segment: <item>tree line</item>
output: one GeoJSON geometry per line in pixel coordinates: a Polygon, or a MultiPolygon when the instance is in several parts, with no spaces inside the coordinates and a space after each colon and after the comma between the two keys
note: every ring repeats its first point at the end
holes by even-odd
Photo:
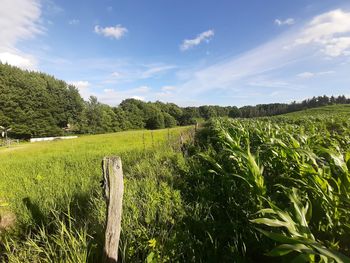
{"type": "Polygon", "coordinates": [[[99,102],[96,97],[91,96],[87,102],[82,99],[77,88],[48,74],[24,70],[5,64],[0,64],[0,126],[12,128],[10,136],[16,138],[25,138],[62,135],[69,133],[91,134],[113,132],[134,129],[154,129],[169,128],[178,125],[191,125],[202,119],[207,120],[213,117],[219,117],[246,118],[277,115],[300,110],[332,104],[345,104],[350,102],[345,96],[334,97],[320,96],[297,103],[285,104],[278,103],[270,104],[262,104],[254,106],[245,106],[240,108],[233,106],[218,106],[180,107],[173,103],[153,102],[146,102],[135,99],[127,99],[121,102],[119,106],[113,107],[99,102]]]}

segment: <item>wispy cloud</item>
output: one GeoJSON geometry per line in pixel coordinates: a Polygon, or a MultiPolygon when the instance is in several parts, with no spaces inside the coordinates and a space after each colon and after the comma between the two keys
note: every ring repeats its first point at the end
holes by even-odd
{"type": "Polygon", "coordinates": [[[147,66],[147,69],[141,73],[140,78],[148,78],[153,77],[157,75],[165,72],[172,69],[176,68],[176,66],[172,65],[160,65],[154,64],[156,65],[151,65],[147,66]]]}
{"type": "Polygon", "coordinates": [[[165,92],[176,90],[175,89],[177,88],[174,86],[164,86],[160,89],[165,92]]]}
{"type": "MultiPolygon", "coordinates": [[[[295,53],[283,48],[286,44],[293,40],[293,35],[287,34],[273,40],[238,56],[230,57],[220,62],[198,70],[194,72],[189,76],[189,80],[182,85],[182,89],[192,93],[198,93],[209,90],[218,89],[229,89],[236,86],[238,82],[247,78],[260,75],[264,73],[278,69],[288,64],[295,62],[296,59],[300,59],[295,53]]],[[[300,51],[304,54],[307,52],[300,51]]]]}
{"type": "Polygon", "coordinates": [[[60,6],[56,4],[54,0],[48,0],[42,1],[42,0],[40,1],[45,3],[44,8],[44,13],[49,14],[47,15],[55,16],[63,13],[64,11],[64,9],[60,6]]]}
{"type": "Polygon", "coordinates": [[[275,19],[274,23],[279,26],[287,25],[291,25],[295,24],[295,19],[293,18],[288,18],[284,20],[276,19],[275,19]]]}
{"type": "Polygon", "coordinates": [[[350,12],[346,12],[340,9],[338,9],[320,15],[315,17],[311,21],[296,40],[295,45],[315,44],[321,47],[321,51],[325,54],[331,57],[337,57],[343,55],[350,55],[350,12]]]}
{"type": "Polygon", "coordinates": [[[102,35],[106,37],[114,38],[115,39],[119,39],[123,37],[128,31],[127,28],[124,27],[119,24],[119,25],[107,27],[101,27],[98,25],[97,24],[94,28],[94,32],[100,35],[102,35]]]}
{"type": "Polygon", "coordinates": [[[180,48],[182,51],[185,51],[194,47],[200,44],[205,41],[205,42],[209,42],[210,40],[214,35],[214,30],[208,30],[197,35],[195,38],[191,39],[185,39],[181,45],[180,48]]]}
{"type": "MultiPolygon", "coordinates": [[[[287,68],[295,70],[306,62],[312,65],[322,64],[326,65],[326,58],[330,56],[339,60],[338,65],[342,62],[341,57],[345,57],[350,48],[347,44],[347,39],[350,32],[350,14],[342,10],[335,10],[311,18],[310,21],[287,30],[282,34],[271,40],[244,53],[225,58],[215,63],[196,70],[189,70],[188,74],[181,73],[188,78],[174,90],[169,97],[173,100],[189,99],[195,97],[199,97],[204,98],[213,93],[217,96],[222,96],[222,100],[227,100],[231,94],[246,94],[251,90],[261,90],[259,97],[267,95],[263,90],[275,89],[271,93],[277,94],[285,89],[301,90],[301,82],[291,76],[286,77],[287,68]],[[275,76],[270,79],[255,81],[260,76],[275,76]]],[[[320,71],[315,75],[330,74],[330,72],[320,71]]],[[[306,73],[304,77],[314,76],[315,73],[306,73]]],[[[333,61],[333,68],[336,61],[333,61]]]]}
{"type": "Polygon", "coordinates": [[[287,88],[291,85],[288,82],[280,80],[273,80],[265,79],[261,79],[259,80],[255,80],[248,82],[248,85],[252,86],[261,87],[278,88],[287,88]]]}
{"type": "Polygon", "coordinates": [[[25,54],[16,48],[16,44],[20,41],[33,38],[39,34],[44,33],[44,28],[41,23],[41,6],[39,0],[1,0],[0,17],[0,61],[24,68],[29,69],[35,69],[37,62],[33,55],[25,54]]]}
{"type": "Polygon", "coordinates": [[[138,80],[154,78],[157,78],[161,76],[171,70],[177,68],[177,66],[160,63],[149,64],[143,65],[145,64],[132,63],[128,62],[116,67],[114,70],[107,78],[104,82],[108,83],[129,82],[138,80]]]}
{"type": "Polygon", "coordinates": [[[115,78],[119,78],[122,77],[122,74],[119,72],[116,71],[111,73],[111,77],[115,78]]]}
{"type": "Polygon", "coordinates": [[[334,71],[329,71],[315,72],[311,72],[308,71],[304,72],[297,74],[297,77],[304,79],[308,79],[313,78],[319,76],[333,74],[336,72],[334,71]]]}

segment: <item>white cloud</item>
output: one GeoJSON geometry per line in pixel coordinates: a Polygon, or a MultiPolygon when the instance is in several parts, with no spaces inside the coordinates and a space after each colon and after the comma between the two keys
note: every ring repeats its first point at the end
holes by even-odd
{"type": "Polygon", "coordinates": [[[143,101],[145,101],[145,98],[141,96],[132,96],[131,98],[143,101]]]}
{"type": "Polygon", "coordinates": [[[17,49],[16,46],[20,41],[33,38],[37,35],[43,33],[44,29],[40,22],[41,16],[41,6],[39,0],[1,0],[0,17],[0,45],[1,61],[6,62],[10,64],[29,69],[34,69],[36,64],[34,57],[28,54],[25,54],[17,49]]]}
{"type": "Polygon", "coordinates": [[[39,23],[39,19],[41,14],[41,7],[38,0],[1,0],[0,17],[0,44],[2,48],[7,47],[12,48],[18,41],[26,39],[31,38],[40,33],[42,33],[43,29],[39,23]]]}
{"type": "Polygon", "coordinates": [[[112,72],[104,81],[103,79],[103,84],[114,84],[122,81],[125,80],[126,76],[124,72],[116,71],[112,72]]]}
{"type": "Polygon", "coordinates": [[[261,87],[278,88],[287,88],[291,85],[288,82],[279,80],[261,79],[257,79],[259,80],[255,80],[248,83],[251,86],[261,87]]]}
{"type": "Polygon", "coordinates": [[[44,13],[49,15],[52,16],[56,16],[63,13],[64,11],[64,9],[56,4],[54,0],[40,0],[45,3],[44,8],[44,13]]]}
{"type": "Polygon", "coordinates": [[[132,98],[145,101],[144,100],[151,94],[151,89],[147,86],[141,86],[139,87],[125,90],[111,89],[105,89],[104,88],[103,93],[96,93],[90,94],[95,96],[102,102],[111,105],[117,105],[123,100],[128,98],[132,98]]]}
{"type": "Polygon", "coordinates": [[[284,20],[276,19],[274,20],[276,21],[274,21],[276,25],[280,26],[287,25],[291,25],[295,24],[295,19],[291,18],[288,18],[284,20]]]}
{"type": "Polygon", "coordinates": [[[295,45],[315,44],[320,46],[323,53],[331,57],[337,57],[343,55],[350,55],[350,12],[346,12],[340,9],[338,9],[320,15],[315,17],[311,21],[303,31],[300,37],[295,41],[295,45]]]}
{"type": "Polygon", "coordinates": [[[22,68],[23,69],[35,69],[37,65],[36,59],[33,57],[29,55],[24,55],[24,56],[17,53],[17,54],[6,52],[1,52],[0,55],[0,61],[3,63],[5,63],[22,68]]]}
{"type": "Polygon", "coordinates": [[[112,72],[111,76],[114,78],[118,78],[122,76],[123,75],[119,72],[112,72]]]}
{"type": "Polygon", "coordinates": [[[305,72],[297,74],[297,77],[305,79],[312,78],[315,76],[315,73],[309,72],[305,72]]]}
{"type": "Polygon", "coordinates": [[[108,27],[104,27],[104,28],[97,25],[94,28],[94,32],[103,36],[112,38],[119,39],[125,35],[128,31],[127,28],[123,27],[119,24],[119,25],[108,27]]]}
{"type": "Polygon", "coordinates": [[[72,85],[79,89],[80,90],[82,90],[88,88],[90,85],[91,84],[87,81],[69,81],[68,84],[72,85]]]}
{"type": "Polygon", "coordinates": [[[172,96],[176,95],[175,93],[176,87],[174,86],[163,86],[162,88],[161,86],[160,92],[156,92],[153,96],[156,100],[158,100],[168,101],[175,98],[172,96]]]}
{"type": "Polygon", "coordinates": [[[145,65],[144,64],[124,63],[126,64],[119,65],[116,69],[116,71],[113,71],[103,83],[110,83],[129,82],[144,79],[156,78],[161,76],[170,70],[177,67],[174,65],[170,65],[161,63],[157,63],[145,65]]]}
{"type": "Polygon", "coordinates": [[[185,39],[180,47],[181,51],[185,51],[198,45],[204,41],[209,42],[210,40],[214,35],[214,30],[210,30],[203,32],[195,37],[197,38],[191,39],[185,39]]]}
{"type": "Polygon", "coordinates": [[[329,74],[333,74],[336,72],[334,71],[329,71],[315,72],[311,72],[305,71],[307,72],[304,72],[297,74],[297,77],[304,79],[308,79],[313,78],[317,76],[327,75],[329,74]]]}
{"type": "Polygon", "coordinates": [[[68,84],[75,86],[79,91],[80,94],[86,101],[92,94],[93,96],[92,92],[90,88],[91,87],[91,83],[88,81],[84,81],[80,80],[78,81],[68,81],[68,84]]]}
{"type": "MultiPolygon", "coordinates": [[[[181,73],[186,78],[173,93],[171,99],[178,101],[200,96],[204,98],[210,96],[214,93],[222,95],[222,100],[226,100],[231,93],[242,93],[246,94],[248,90],[261,89],[261,91],[273,88],[288,89],[301,89],[301,83],[293,83],[294,79],[289,76],[280,77],[278,74],[284,75],[284,68],[300,66],[305,61],[314,65],[321,62],[326,64],[324,55],[325,45],[318,46],[321,42],[317,39],[326,40],[328,45],[333,42],[328,41],[329,37],[335,38],[338,43],[342,41],[338,34],[350,31],[350,26],[348,21],[350,14],[340,10],[335,10],[312,18],[309,23],[302,25],[297,28],[289,29],[279,36],[259,46],[244,53],[228,57],[214,64],[210,65],[194,70],[189,70],[188,74],[181,73]],[[258,76],[268,75],[277,77],[278,81],[264,80],[259,80],[258,76]],[[257,78],[259,81],[251,81],[257,78]]],[[[319,72],[318,75],[330,74],[330,72],[319,72]]],[[[344,46],[341,54],[345,55],[344,50],[344,46]]],[[[309,73],[303,75],[308,77],[309,73]]],[[[338,61],[339,65],[343,61],[338,61]]]]}
{"type": "Polygon", "coordinates": [[[177,66],[171,65],[149,65],[145,71],[143,71],[140,77],[141,78],[149,78],[169,70],[172,69],[173,69],[177,66]]]}
{"type": "Polygon", "coordinates": [[[298,58],[295,53],[288,50],[283,49],[283,46],[293,40],[294,35],[284,35],[238,56],[230,57],[217,63],[192,72],[189,76],[189,80],[182,85],[178,91],[181,93],[191,94],[201,93],[208,90],[231,89],[241,84],[239,82],[245,79],[249,79],[255,76],[259,76],[266,72],[272,71],[281,68],[286,65],[292,63],[298,58]]]}
{"type": "Polygon", "coordinates": [[[163,86],[161,89],[162,91],[167,92],[175,90],[177,88],[174,86],[163,86]]]}
{"type": "Polygon", "coordinates": [[[68,21],[68,24],[73,25],[77,25],[81,22],[80,21],[79,19],[72,19],[68,21]]]}

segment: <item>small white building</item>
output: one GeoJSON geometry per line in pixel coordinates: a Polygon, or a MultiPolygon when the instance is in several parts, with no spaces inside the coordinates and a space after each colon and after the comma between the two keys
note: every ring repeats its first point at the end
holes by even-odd
{"type": "Polygon", "coordinates": [[[34,138],[30,139],[30,142],[37,142],[48,141],[59,140],[74,139],[79,137],[77,136],[62,136],[58,137],[48,137],[38,138],[34,138]]]}

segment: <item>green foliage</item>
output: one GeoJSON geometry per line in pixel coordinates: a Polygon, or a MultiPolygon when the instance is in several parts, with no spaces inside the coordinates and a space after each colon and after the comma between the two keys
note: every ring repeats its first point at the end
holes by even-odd
{"type": "Polygon", "coordinates": [[[40,226],[33,232],[28,234],[25,239],[18,239],[7,235],[3,237],[4,254],[0,257],[7,262],[45,262],[49,263],[58,261],[70,263],[86,263],[90,255],[91,246],[90,248],[88,243],[92,242],[92,237],[88,235],[86,226],[78,226],[70,214],[68,209],[68,213],[63,214],[60,218],[59,212],[52,211],[51,216],[51,224],[44,226],[40,226]]]}
{"type": "Polygon", "coordinates": [[[164,118],[164,124],[165,128],[171,128],[176,126],[176,119],[174,117],[167,113],[165,113],[163,114],[164,118]]]}
{"type": "Polygon", "coordinates": [[[236,107],[232,107],[229,112],[228,115],[230,118],[236,118],[240,117],[240,110],[236,107]]]}
{"type": "Polygon", "coordinates": [[[152,106],[148,106],[147,108],[146,106],[145,123],[147,124],[144,126],[148,129],[154,130],[155,129],[163,129],[165,126],[164,120],[164,116],[162,112],[157,108],[152,106]]]}
{"type": "Polygon", "coordinates": [[[63,134],[62,128],[66,127],[69,121],[76,122],[79,120],[81,112],[83,108],[83,101],[80,96],[78,90],[72,86],[67,85],[65,82],[58,80],[46,74],[23,71],[17,68],[6,65],[0,63],[0,125],[7,127],[11,125],[12,129],[10,136],[20,138],[27,138],[35,136],[44,136],[59,135],[63,134]]]}
{"type": "Polygon", "coordinates": [[[259,210],[258,214],[267,215],[271,217],[262,218],[258,218],[250,221],[257,224],[261,224],[272,227],[283,228],[287,229],[286,234],[284,233],[280,234],[259,229],[259,231],[268,237],[282,244],[270,251],[267,255],[272,256],[284,256],[292,252],[300,253],[292,260],[300,262],[314,262],[318,257],[321,262],[326,262],[349,263],[350,259],[342,254],[327,248],[317,241],[311,231],[308,224],[311,218],[311,209],[309,203],[304,206],[296,188],[292,188],[289,198],[293,206],[292,210],[293,214],[280,209],[272,203],[270,203],[271,208],[259,210]]]}
{"type": "Polygon", "coordinates": [[[174,104],[166,104],[158,102],[154,103],[148,103],[134,99],[127,99],[122,102],[119,107],[112,107],[98,102],[96,97],[90,97],[88,101],[84,102],[76,88],[60,80],[55,79],[51,76],[41,73],[25,71],[15,67],[0,63],[0,126],[13,127],[8,136],[24,139],[34,137],[57,136],[67,133],[86,133],[91,134],[106,133],[124,130],[137,129],[160,129],[166,127],[175,127],[182,117],[182,109],[174,104]]]}
{"type": "Polygon", "coordinates": [[[214,119],[198,134],[196,144],[189,147],[191,168],[186,180],[188,191],[184,197],[193,210],[190,214],[194,214],[202,224],[189,227],[188,231],[195,256],[205,261],[223,262],[233,258],[239,262],[261,262],[268,261],[264,255],[285,255],[282,262],[290,262],[294,257],[302,262],[347,262],[350,251],[350,216],[349,212],[350,188],[349,158],[350,140],[349,117],[332,110],[331,114],[312,117],[279,117],[251,120],[214,119]],[[266,225],[265,230],[256,230],[250,221],[266,225]],[[268,231],[268,226],[281,228],[279,233],[268,231]],[[266,237],[276,237],[269,241],[266,237]],[[272,250],[276,245],[280,247],[272,250]],[[209,233],[207,236],[200,233],[209,233]],[[293,239],[292,243],[286,241],[293,239]]]}

